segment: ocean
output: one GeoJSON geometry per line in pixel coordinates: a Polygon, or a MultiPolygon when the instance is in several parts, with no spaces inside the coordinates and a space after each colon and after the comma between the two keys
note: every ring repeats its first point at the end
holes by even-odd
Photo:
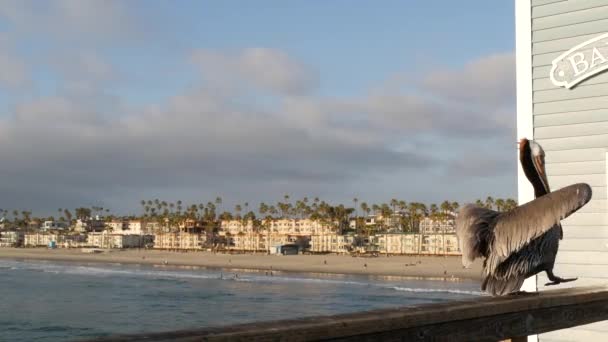
{"type": "Polygon", "coordinates": [[[263,271],[214,269],[191,267],[10,260],[0,260],[0,341],[67,341],[127,333],[152,332],[250,322],[352,312],[381,308],[441,302],[481,296],[478,283],[473,281],[445,281],[392,277],[275,272],[271,275],[263,271]]]}

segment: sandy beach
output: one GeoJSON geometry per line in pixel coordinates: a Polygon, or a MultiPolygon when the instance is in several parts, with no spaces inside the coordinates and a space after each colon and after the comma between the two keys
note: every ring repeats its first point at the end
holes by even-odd
{"type": "Polygon", "coordinates": [[[284,256],[257,254],[224,254],[208,252],[180,252],[149,250],[109,250],[105,252],[92,254],[83,252],[79,249],[13,248],[0,248],[0,258],[19,259],[51,260],[89,262],[120,263],[151,264],[177,266],[193,266],[236,269],[272,270],[279,271],[325,273],[382,275],[389,276],[398,276],[480,280],[481,264],[476,262],[470,269],[463,269],[460,257],[401,256],[357,257],[341,255],[300,255],[284,256]]]}

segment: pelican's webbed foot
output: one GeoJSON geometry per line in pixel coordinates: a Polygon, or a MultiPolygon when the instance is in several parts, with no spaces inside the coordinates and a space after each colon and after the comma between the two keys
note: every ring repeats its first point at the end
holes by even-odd
{"type": "Polygon", "coordinates": [[[546,271],[547,274],[549,279],[551,282],[545,284],[545,286],[549,286],[556,285],[562,283],[574,281],[578,279],[579,278],[561,278],[557,276],[554,275],[552,271],[546,271]]]}

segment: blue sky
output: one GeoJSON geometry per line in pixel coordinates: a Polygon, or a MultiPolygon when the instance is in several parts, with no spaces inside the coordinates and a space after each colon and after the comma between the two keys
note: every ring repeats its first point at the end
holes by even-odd
{"type": "Polygon", "coordinates": [[[0,173],[9,181],[1,187],[0,208],[31,208],[42,214],[59,206],[100,205],[121,213],[136,212],[139,200],[145,198],[206,202],[220,194],[228,204],[278,200],[287,192],[293,197],[320,196],[330,201],[349,202],[354,195],[369,202],[387,201],[394,197],[410,201],[471,200],[489,195],[504,197],[515,195],[514,19],[512,2],[394,1],[330,1],[178,1],[98,1],[60,0],[51,2],[9,1],[0,6],[0,128],[2,136],[0,173]]]}

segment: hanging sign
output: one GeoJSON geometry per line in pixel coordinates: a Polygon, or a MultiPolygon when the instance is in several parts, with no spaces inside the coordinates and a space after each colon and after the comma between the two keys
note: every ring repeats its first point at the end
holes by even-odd
{"type": "Polygon", "coordinates": [[[553,84],[557,86],[562,86],[569,89],[588,78],[608,69],[608,33],[595,37],[574,47],[562,54],[552,61],[552,67],[550,73],[550,78],[553,84]]]}

